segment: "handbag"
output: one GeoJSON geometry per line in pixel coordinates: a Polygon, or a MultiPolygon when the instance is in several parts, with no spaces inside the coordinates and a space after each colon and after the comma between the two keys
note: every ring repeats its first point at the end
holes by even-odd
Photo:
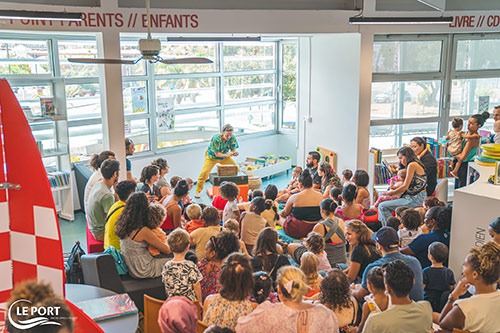
{"type": "Polygon", "coordinates": [[[119,275],[126,275],[128,272],[128,268],[120,252],[113,246],[109,246],[103,253],[108,254],[112,256],[115,262],[116,267],[119,275]]]}
{"type": "Polygon", "coordinates": [[[83,274],[83,270],[81,264],[81,256],[86,254],[80,245],[80,241],[76,241],[65,263],[66,282],[73,284],[84,284],[83,274]]]}

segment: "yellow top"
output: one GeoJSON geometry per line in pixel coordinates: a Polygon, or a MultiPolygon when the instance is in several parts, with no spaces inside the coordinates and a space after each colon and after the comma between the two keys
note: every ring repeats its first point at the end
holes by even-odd
{"type": "Polygon", "coordinates": [[[121,214],[126,203],[120,200],[113,204],[110,208],[108,212],[107,221],[105,225],[104,242],[104,250],[110,246],[114,246],[118,251],[121,251],[120,244],[120,240],[116,234],[114,230],[116,222],[121,214]]]}

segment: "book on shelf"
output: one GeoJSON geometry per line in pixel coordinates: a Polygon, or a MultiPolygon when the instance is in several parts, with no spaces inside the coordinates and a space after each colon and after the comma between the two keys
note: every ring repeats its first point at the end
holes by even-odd
{"type": "Polygon", "coordinates": [[[375,164],[374,180],[374,184],[387,184],[390,179],[393,175],[389,168],[384,164],[375,164]]]}
{"type": "Polygon", "coordinates": [[[381,150],[377,148],[371,147],[369,151],[370,153],[374,154],[375,162],[377,164],[383,163],[382,162],[382,152],[381,150]]]}
{"type": "Polygon", "coordinates": [[[428,137],[424,137],[427,143],[427,145],[429,149],[432,154],[436,159],[440,158],[444,158],[448,157],[447,147],[446,142],[442,142],[433,138],[428,137]]]}
{"type": "Polygon", "coordinates": [[[96,322],[104,320],[128,315],[137,313],[138,310],[135,304],[130,298],[128,294],[124,293],[95,299],[78,302],[74,304],[81,309],[96,322]]]}
{"type": "Polygon", "coordinates": [[[49,182],[51,187],[62,187],[70,185],[70,174],[69,172],[61,171],[55,171],[47,174],[49,182]]]}

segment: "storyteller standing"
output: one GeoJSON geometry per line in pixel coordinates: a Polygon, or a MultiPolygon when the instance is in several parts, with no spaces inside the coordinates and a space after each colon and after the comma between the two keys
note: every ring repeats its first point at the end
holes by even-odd
{"type": "Polygon", "coordinates": [[[196,189],[195,197],[199,198],[205,182],[208,178],[210,172],[214,166],[218,163],[226,165],[238,165],[233,159],[232,156],[238,156],[239,153],[236,150],[239,146],[235,136],[233,134],[234,128],[229,124],[225,124],[222,129],[221,134],[217,134],[213,136],[205,154],[205,160],[201,171],[198,177],[196,189]]]}

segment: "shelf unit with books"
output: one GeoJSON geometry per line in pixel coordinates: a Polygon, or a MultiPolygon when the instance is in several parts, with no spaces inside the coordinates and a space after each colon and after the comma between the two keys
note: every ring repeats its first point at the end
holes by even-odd
{"type": "Polygon", "coordinates": [[[74,220],[74,216],[73,193],[72,184],[71,173],[62,171],[55,171],[53,172],[48,172],[47,176],[49,181],[54,198],[56,209],[60,217],[67,220],[72,221],[74,220]]]}

